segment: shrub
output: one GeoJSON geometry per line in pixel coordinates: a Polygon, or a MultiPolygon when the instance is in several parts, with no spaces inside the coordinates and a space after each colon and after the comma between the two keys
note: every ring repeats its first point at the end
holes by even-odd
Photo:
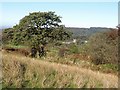
{"type": "Polygon", "coordinates": [[[17,47],[13,46],[4,46],[2,47],[5,51],[10,52],[12,52],[20,54],[25,56],[29,56],[30,55],[30,51],[29,48],[23,48],[19,47],[15,46],[17,47]]]}
{"type": "Polygon", "coordinates": [[[68,49],[63,47],[64,48],[60,48],[59,51],[58,56],[63,57],[64,57],[67,51],[70,51],[68,49]]]}
{"type": "Polygon", "coordinates": [[[106,33],[97,33],[90,37],[89,41],[90,43],[89,48],[89,52],[92,57],[92,61],[93,63],[98,65],[99,64],[105,64],[107,63],[118,64],[118,40],[117,42],[118,38],[117,35],[115,38],[115,34],[112,34],[113,35],[114,39],[112,38],[111,40],[111,35],[109,36],[107,33],[111,33],[110,34],[112,33],[110,32],[108,32],[106,33]]]}
{"type": "Polygon", "coordinates": [[[80,53],[79,52],[78,46],[74,44],[71,44],[69,48],[70,48],[70,52],[76,54],[80,53]]]}

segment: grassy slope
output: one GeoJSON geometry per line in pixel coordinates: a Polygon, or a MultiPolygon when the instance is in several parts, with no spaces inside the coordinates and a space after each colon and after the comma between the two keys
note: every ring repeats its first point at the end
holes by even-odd
{"type": "Polygon", "coordinates": [[[71,66],[67,65],[48,62],[43,60],[31,59],[31,58],[18,55],[8,54],[9,53],[4,54],[3,52],[3,77],[3,87],[24,87],[37,88],[52,87],[56,88],[55,87],[61,88],[62,87],[66,88],[70,87],[71,88],[78,87],[82,88],[86,87],[90,88],[95,87],[99,88],[100,87],[108,88],[117,87],[118,85],[118,77],[114,75],[108,74],[104,74],[99,72],[86,69],[82,68],[79,68],[75,66],[71,66]]]}

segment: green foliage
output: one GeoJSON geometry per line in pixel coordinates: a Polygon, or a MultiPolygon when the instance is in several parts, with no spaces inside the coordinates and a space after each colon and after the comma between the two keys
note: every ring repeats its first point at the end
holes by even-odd
{"type": "Polygon", "coordinates": [[[7,29],[5,30],[3,36],[4,34],[3,41],[10,41],[7,43],[10,44],[9,42],[10,42],[14,45],[25,45],[31,47],[39,48],[42,44],[44,46],[49,43],[58,41],[59,40],[63,40],[67,39],[71,37],[72,33],[69,32],[65,30],[65,26],[61,25],[60,26],[61,21],[60,19],[61,17],[56,15],[55,12],[35,12],[31,13],[27,16],[23,17],[20,21],[18,25],[14,26],[13,28],[7,29]]]}
{"type": "Polygon", "coordinates": [[[118,65],[112,64],[103,64],[101,67],[105,69],[111,69],[115,71],[118,71],[118,65]]]}
{"type": "Polygon", "coordinates": [[[82,44],[79,46],[79,51],[81,54],[85,54],[88,55],[89,45],[89,41],[88,43],[82,44]]]}
{"type": "Polygon", "coordinates": [[[18,25],[17,25],[12,28],[10,28],[3,30],[3,40],[4,42],[9,44],[11,43],[15,45],[23,44],[31,46],[37,46],[41,44],[44,45],[51,42],[55,41],[56,43],[56,40],[63,40],[67,39],[71,37],[72,33],[69,32],[65,30],[65,26],[61,25],[60,26],[61,21],[60,19],[61,17],[56,15],[55,12],[35,12],[31,13],[27,16],[23,17],[20,21],[18,25]]]}
{"type": "Polygon", "coordinates": [[[78,54],[79,53],[79,49],[77,45],[73,44],[71,44],[69,48],[70,48],[70,52],[73,53],[78,54]]]}
{"type": "Polygon", "coordinates": [[[11,43],[11,42],[13,38],[14,33],[13,35],[14,30],[11,28],[6,28],[8,29],[4,29],[2,32],[2,38],[3,44],[6,44],[11,43]]]}
{"type": "Polygon", "coordinates": [[[61,23],[60,16],[58,16],[53,12],[33,12],[35,13],[31,13],[27,16],[26,16],[20,20],[20,21],[19,25],[14,26],[15,32],[13,41],[17,41],[18,43],[18,41],[22,43],[28,41],[26,42],[30,42],[28,43],[33,46],[33,45],[36,46],[37,44],[37,46],[41,44],[44,45],[54,40],[62,40],[68,38],[66,37],[70,37],[70,34],[64,30],[64,26],[58,24],[61,23]]]}

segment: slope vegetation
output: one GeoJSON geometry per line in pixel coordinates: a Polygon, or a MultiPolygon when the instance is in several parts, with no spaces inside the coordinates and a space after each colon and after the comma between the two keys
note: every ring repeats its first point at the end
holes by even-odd
{"type": "Polygon", "coordinates": [[[2,57],[3,59],[3,88],[10,88],[10,87],[14,88],[18,87],[33,88],[71,88],[117,88],[118,86],[118,78],[116,75],[108,74],[101,73],[97,71],[93,71],[88,69],[80,68],[76,66],[71,66],[63,64],[58,64],[53,62],[49,62],[42,60],[26,57],[19,55],[14,55],[10,53],[3,53],[2,57]]]}

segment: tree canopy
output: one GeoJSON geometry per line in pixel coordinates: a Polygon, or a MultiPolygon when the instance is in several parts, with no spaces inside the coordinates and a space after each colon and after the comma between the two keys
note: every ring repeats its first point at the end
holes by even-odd
{"type": "Polygon", "coordinates": [[[64,40],[68,38],[70,38],[71,34],[71,33],[66,31],[64,25],[60,25],[61,23],[60,17],[61,19],[61,17],[56,15],[55,12],[34,12],[24,17],[20,20],[19,24],[13,27],[14,31],[13,42],[16,44],[22,43],[26,43],[26,42],[30,44],[31,45],[38,45],[42,44],[43,45],[49,43],[47,42],[51,42],[55,40],[64,40]]]}
{"type": "Polygon", "coordinates": [[[13,36],[13,32],[14,32],[12,28],[6,28],[8,29],[4,29],[2,32],[2,39],[3,43],[7,43],[7,44],[11,42],[12,42],[13,36]]]}

